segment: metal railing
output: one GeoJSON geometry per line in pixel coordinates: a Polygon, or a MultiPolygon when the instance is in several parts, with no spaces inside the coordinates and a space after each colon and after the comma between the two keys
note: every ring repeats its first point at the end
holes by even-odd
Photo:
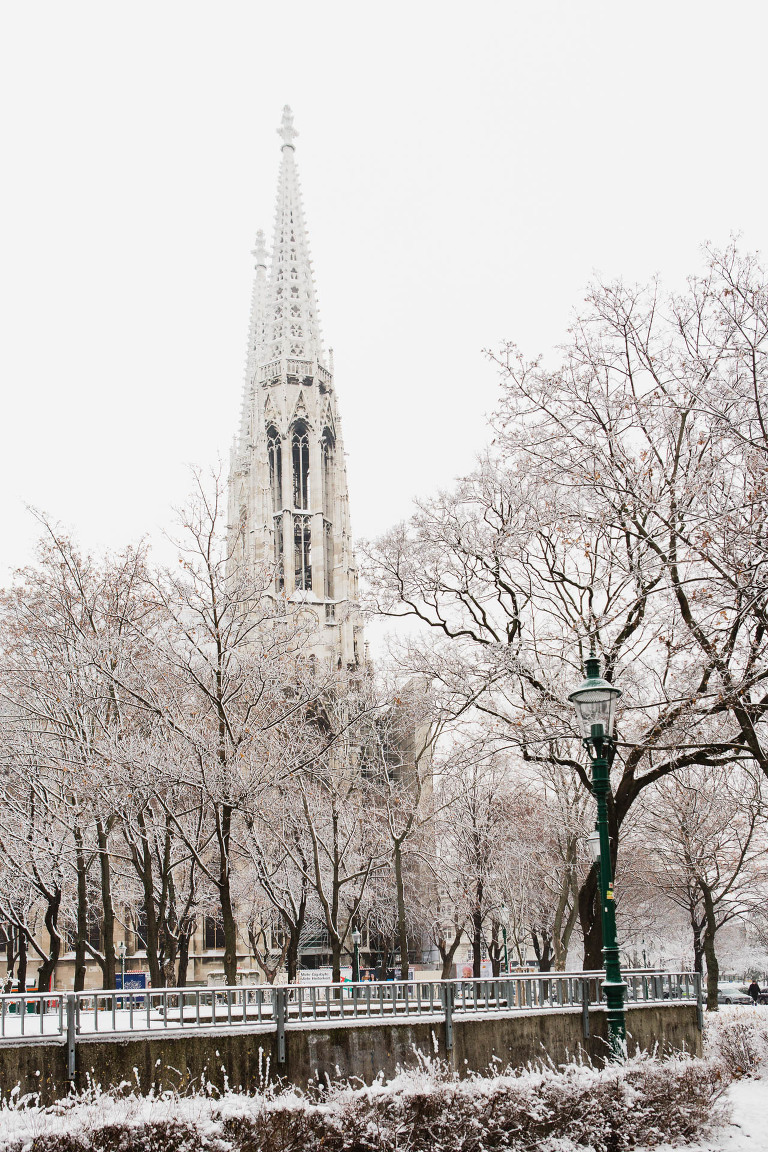
{"type": "Polygon", "coordinates": [[[63,1035],[64,1029],[65,1006],[68,994],[63,992],[50,992],[42,993],[27,992],[0,995],[0,1039],[16,1040],[27,1039],[39,1041],[40,1037],[59,1037],[63,1035]]]}
{"type": "MultiPolygon", "coordinates": [[[[454,1018],[532,1011],[581,1010],[584,1036],[589,1036],[589,1010],[603,1006],[602,973],[519,973],[479,979],[369,982],[313,985],[267,985],[7,994],[0,996],[0,1042],[53,1040],[68,1043],[68,1064],[74,1077],[76,1040],[151,1032],[177,1033],[197,1029],[247,1028],[277,1033],[278,1063],[285,1060],[285,1031],[309,1023],[393,1023],[403,1019],[438,1019],[444,1021],[446,1048],[451,1049],[454,1018]]],[[[702,1000],[700,976],[691,973],[631,971],[624,974],[627,1004],[696,1002],[701,1023],[702,1000]]]]}

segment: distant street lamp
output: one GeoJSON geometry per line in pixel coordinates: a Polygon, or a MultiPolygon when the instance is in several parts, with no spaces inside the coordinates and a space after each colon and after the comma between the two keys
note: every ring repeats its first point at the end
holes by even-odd
{"type": "Polygon", "coordinates": [[[622,691],[600,677],[599,661],[592,652],[586,663],[586,679],[568,698],[573,702],[578,718],[584,745],[590,757],[592,772],[592,789],[597,805],[597,820],[595,830],[587,839],[587,844],[599,869],[605,979],[602,985],[607,1004],[609,1040],[613,1060],[622,1060],[626,1054],[626,1036],[624,1010],[624,996],[626,985],[622,978],[616,930],[614,891],[611,863],[607,800],[610,789],[610,774],[607,753],[611,749],[615,707],[622,691]]]}
{"type": "Polygon", "coordinates": [[[126,945],[124,941],[119,941],[117,948],[118,959],[120,960],[121,968],[121,989],[125,991],[125,971],[126,949],[126,945]]]}
{"type": "Polygon", "coordinates": [[[358,928],[355,928],[352,933],[353,949],[353,983],[359,983],[360,979],[360,973],[359,952],[362,936],[358,928]]]}
{"type": "Polygon", "coordinates": [[[507,930],[505,925],[502,928],[503,949],[504,957],[504,972],[508,974],[509,970],[507,938],[507,930]]]}

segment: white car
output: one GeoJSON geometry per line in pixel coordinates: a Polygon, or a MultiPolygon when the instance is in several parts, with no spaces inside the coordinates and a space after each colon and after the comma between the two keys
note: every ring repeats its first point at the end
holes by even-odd
{"type": "Polygon", "coordinates": [[[752,1004],[751,997],[744,992],[736,983],[718,983],[718,1004],[752,1004]]]}

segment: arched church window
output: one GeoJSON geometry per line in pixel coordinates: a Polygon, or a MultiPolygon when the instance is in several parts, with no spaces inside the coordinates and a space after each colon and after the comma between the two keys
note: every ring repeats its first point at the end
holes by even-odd
{"type": "Polygon", "coordinates": [[[269,470],[269,478],[273,512],[281,511],[283,506],[282,489],[282,448],[281,441],[278,431],[273,425],[267,429],[267,450],[269,470]]]}
{"type": "Polygon", "coordinates": [[[298,509],[308,509],[310,497],[310,479],[309,440],[307,428],[303,423],[297,423],[294,428],[292,436],[293,490],[293,506],[298,509]]]}
{"type": "Polygon", "coordinates": [[[324,598],[327,600],[332,600],[334,596],[334,555],[332,526],[328,521],[324,521],[324,598]]]}
{"type": "Polygon", "coordinates": [[[334,491],[333,486],[335,454],[335,441],[330,429],[325,428],[321,438],[322,493],[323,501],[322,506],[325,517],[332,521],[333,511],[333,501],[334,491]]]}
{"type": "Polygon", "coordinates": [[[273,517],[274,555],[275,581],[275,587],[278,592],[282,591],[284,587],[283,533],[283,520],[282,513],[273,517]]]}
{"type": "Polygon", "coordinates": [[[311,557],[311,518],[307,515],[294,515],[294,550],[295,586],[296,590],[311,590],[312,586],[311,557]]]}

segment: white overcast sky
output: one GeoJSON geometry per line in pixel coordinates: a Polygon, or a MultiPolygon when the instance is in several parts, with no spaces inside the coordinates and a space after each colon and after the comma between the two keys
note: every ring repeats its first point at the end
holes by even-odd
{"type": "Polygon", "coordinates": [[[468,467],[486,439],[484,416],[495,404],[496,376],[481,351],[510,337],[532,356],[558,344],[593,272],[640,281],[657,271],[672,285],[700,265],[700,243],[741,232],[745,247],[766,249],[766,5],[761,2],[487,2],[230,2],[6,0],[0,9],[0,369],[2,384],[0,580],[30,557],[36,530],[24,504],[41,506],[96,550],[161,532],[189,488],[187,465],[226,458],[237,417],[244,361],[255,230],[271,232],[280,143],[275,133],[284,102],[295,109],[297,150],[326,344],[334,347],[356,534],[371,536],[407,514],[412,496],[446,485],[468,467]]]}

